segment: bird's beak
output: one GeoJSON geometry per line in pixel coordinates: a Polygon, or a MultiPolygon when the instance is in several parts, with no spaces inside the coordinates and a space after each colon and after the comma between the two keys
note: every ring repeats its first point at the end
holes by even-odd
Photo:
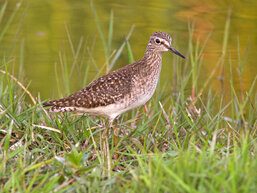
{"type": "Polygon", "coordinates": [[[168,49],[177,55],[185,59],[185,56],[183,55],[175,49],[172,47],[168,47],[168,49]]]}

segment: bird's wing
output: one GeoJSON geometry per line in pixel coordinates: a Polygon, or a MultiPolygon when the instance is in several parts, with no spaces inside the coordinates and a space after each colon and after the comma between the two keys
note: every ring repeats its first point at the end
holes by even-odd
{"type": "Polygon", "coordinates": [[[92,82],[87,86],[81,90],[67,97],[62,99],[49,101],[43,104],[45,106],[68,107],[74,107],[93,108],[101,106],[106,106],[113,103],[122,100],[128,93],[129,95],[132,85],[131,79],[133,78],[133,73],[127,73],[128,68],[123,68],[116,71],[114,71],[92,82]]]}

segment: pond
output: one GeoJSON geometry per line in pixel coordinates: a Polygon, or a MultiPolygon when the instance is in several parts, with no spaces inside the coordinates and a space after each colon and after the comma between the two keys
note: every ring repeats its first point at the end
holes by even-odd
{"type": "MultiPolygon", "coordinates": [[[[224,62],[217,69],[212,79],[210,86],[213,90],[219,92],[221,88],[220,79],[224,80],[225,89],[230,87],[229,59],[231,59],[234,86],[238,92],[240,88],[240,81],[238,73],[239,58],[242,62],[246,61],[243,71],[242,80],[245,91],[249,89],[257,73],[257,1],[250,0],[246,1],[235,0],[227,1],[186,0],[134,1],[99,0],[93,2],[94,9],[100,22],[106,42],[108,43],[108,35],[111,13],[113,14],[113,32],[109,55],[117,53],[125,38],[134,25],[134,29],[128,41],[132,50],[134,61],[139,59],[143,56],[150,34],[156,31],[163,31],[169,33],[173,38],[173,46],[189,59],[189,24],[194,26],[194,31],[192,37],[193,46],[199,45],[200,48],[205,46],[201,58],[198,82],[202,84],[211,74],[222,54],[224,34],[226,22],[230,20],[227,47],[224,62]],[[239,49],[241,56],[237,56],[239,49]],[[247,59],[244,58],[247,53],[247,59]]],[[[0,52],[1,56],[7,58],[9,71],[19,78],[25,78],[25,82],[29,83],[29,89],[35,97],[40,93],[41,100],[63,96],[82,88],[97,76],[105,74],[105,70],[98,72],[106,63],[105,50],[98,29],[90,1],[75,0],[71,1],[65,0],[35,0],[31,1],[8,1],[6,12],[0,25],[1,31],[17,8],[16,13],[1,41],[0,52]],[[23,74],[19,74],[21,67],[23,74]],[[68,40],[72,41],[73,48],[68,40]],[[77,49],[79,51],[76,59],[77,49]],[[85,79],[85,74],[89,76],[85,79]]],[[[167,82],[172,88],[173,76],[173,63],[180,65],[190,65],[190,59],[186,62],[174,54],[164,53],[160,84],[167,82]]],[[[112,69],[116,69],[129,63],[129,57],[125,47],[112,69]]],[[[190,84],[187,89],[190,91],[190,84]]]]}

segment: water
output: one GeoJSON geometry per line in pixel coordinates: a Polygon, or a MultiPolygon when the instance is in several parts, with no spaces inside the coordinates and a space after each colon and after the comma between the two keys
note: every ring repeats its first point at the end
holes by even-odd
{"type": "MultiPolygon", "coordinates": [[[[118,49],[132,26],[136,25],[129,42],[133,51],[134,60],[138,60],[143,56],[149,37],[153,31],[163,31],[169,33],[175,40],[174,47],[184,55],[188,53],[188,21],[193,22],[195,26],[195,32],[193,38],[194,43],[199,42],[202,46],[211,31],[212,33],[205,50],[199,77],[199,82],[203,82],[210,74],[221,54],[226,19],[230,6],[232,10],[228,44],[228,53],[226,57],[231,56],[233,67],[233,79],[236,90],[240,90],[239,78],[237,73],[238,63],[237,47],[239,39],[242,60],[249,41],[249,50],[243,76],[244,89],[248,90],[257,73],[257,67],[256,63],[257,57],[257,1],[252,0],[244,1],[235,0],[229,1],[189,0],[180,1],[176,0],[146,1],[116,1],[112,0],[106,1],[102,0],[93,2],[107,39],[110,12],[112,8],[114,15],[114,33],[112,45],[112,50],[118,49]]],[[[72,68],[73,55],[71,51],[65,27],[68,27],[76,49],[82,36],[85,47],[84,62],[80,65],[90,65],[88,84],[95,76],[99,68],[105,64],[104,51],[90,5],[90,1],[76,0],[72,1],[56,0],[32,1],[23,1],[14,19],[0,43],[0,50],[1,56],[6,56],[11,61],[8,67],[17,77],[21,60],[22,61],[25,80],[30,83],[29,89],[34,96],[41,95],[41,99],[56,98],[78,90],[84,85],[75,68],[70,78],[71,90],[67,91],[62,80],[61,64],[59,56],[65,53],[67,66],[72,68]],[[94,49],[92,55],[95,62],[91,62],[88,50],[94,42],[94,49]],[[24,45],[24,53],[22,58],[20,51],[24,45]],[[56,76],[61,83],[58,86],[56,76]]],[[[173,63],[175,55],[165,53],[163,57],[163,66],[161,76],[161,84],[168,80],[172,82],[173,63]]],[[[2,23],[0,25],[1,29],[13,12],[18,1],[10,1],[2,23]]],[[[218,69],[210,86],[217,92],[221,89],[219,78],[222,69],[218,69]]],[[[123,66],[129,63],[127,53],[124,49],[114,68],[123,66]]],[[[224,65],[225,72],[224,76],[225,86],[229,88],[229,65],[226,58],[224,65]]],[[[178,60],[184,65],[181,59],[178,60]]]]}

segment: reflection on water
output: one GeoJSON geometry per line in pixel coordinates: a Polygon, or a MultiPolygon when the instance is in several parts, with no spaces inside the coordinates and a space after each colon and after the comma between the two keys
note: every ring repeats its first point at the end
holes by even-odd
{"type": "MultiPolygon", "coordinates": [[[[232,8],[227,53],[231,56],[234,76],[233,78],[235,86],[239,90],[239,83],[237,70],[238,66],[238,43],[239,41],[242,60],[250,39],[248,58],[244,71],[243,81],[245,89],[249,89],[253,80],[257,73],[257,66],[255,62],[257,58],[257,27],[256,23],[257,15],[257,1],[243,1],[235,0],[228,2],[222,1],[186,0],[182,2],[177,0],[168,1],[164,0],[156,2],[151,0],[145,1],[116,1],[112,0],[106,1],[101,0],[94,3],[95,8],[107,39],[110,11],[114,10],[114,29],[112,45],[112,51],[118,49],[133,24],[136,26],[129,41],[133,51],[134,59],[139,59],[143,56],[150,34],[155,31],[160,30],[171,34],[174,40],[173,46],[186,56],[188,52],[188,22],[194,24],[193,42],[203,45],[211,32],[211,36],[207,43],[204,51],[199,80],[203,82],[210,74],[221,54],[225,24],[229,8],[232,8]]],[[[32,1],[23,1],[20,9],[15,18],[1,42],[0,53],[11,58],[15,57],[15,62],[11,63],[17,73],[20,63],[20,51],[24,41],[24,49],[23,68],[27,80],[31,81],[30,89],[35,96],[39,91],[42,99],[63,95],[81,88],[85,85],[75,67],[69,80],[72,90],[68,91],[58,87],[57,81],[62,82],[62,65],[73,69],[75,53],[72,51],[67,34],[67,28],[69,30],[75,51],[82,41],[81,54],[77,60],[87,70],[86,66],[90,65],[89,76],[87,83],[93,79],[99,70],[105,63],[104,51],[90,5],[90,1],[47,0],[43,1],[34,0],[32,1]]],[[[164,54],[161,82],[172,81],[173,62],[178,61],[184,66],[183,60],[174,60],[172,54],[164,54]]],[[[115,68],[128,64],[128,57],[125,49],[117,62],[115,68]]],[[[219,68],[211,85],[214,90],[220,90],[218,78],[223,70],[219,68]]],[[[224,65],[225,75],[224,73],[225,86],[229,86],[229,67],[226,59],[224,65]]],[[[9,2],[5,18],[11,15],[18,1],[9,2]]]]}

